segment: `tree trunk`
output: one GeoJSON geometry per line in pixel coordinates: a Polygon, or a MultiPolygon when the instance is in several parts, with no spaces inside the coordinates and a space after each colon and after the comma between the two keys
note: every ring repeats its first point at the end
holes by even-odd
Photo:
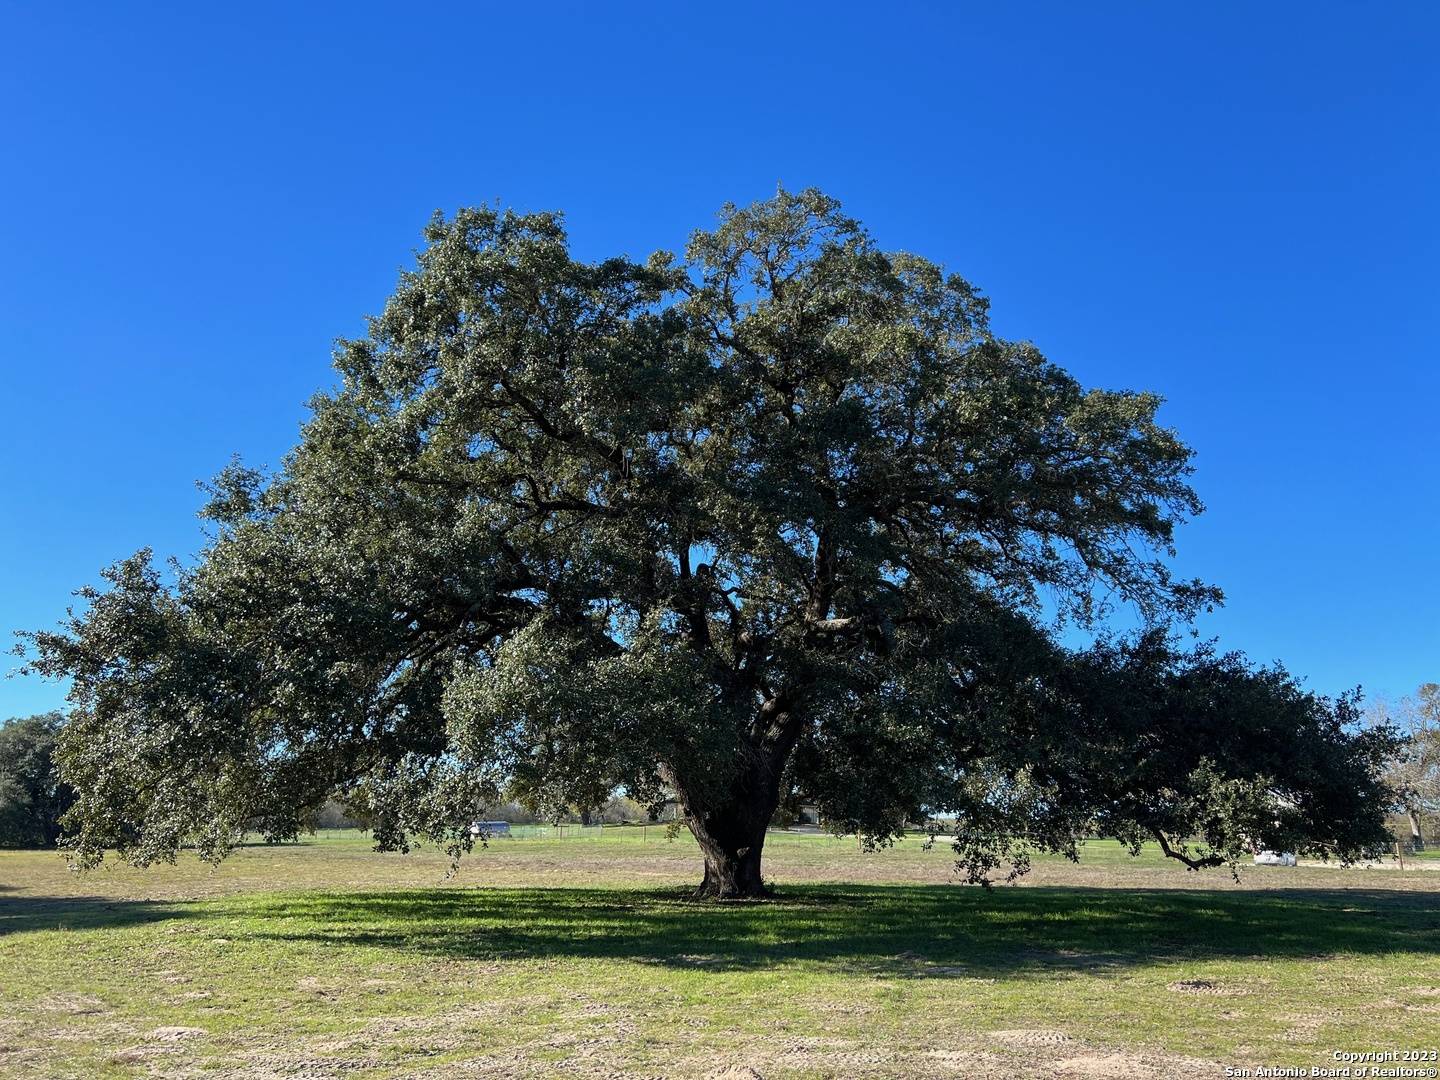
{"type": "Polygon", "coordinates": [[[1412,850],[1417,853],[1425,851],[1425,844],[1421,829],[1419,817],[1415,810],[1411,809],[1407,811],[1412,837],[1412,850]]]}
{"type": "Polygon", "coordinates": [[[747,753],[732,781],[718,792],[667,770],[684,810],[686,822],[704,854],[704,876],[696,897],[720,899],[749,899],[772,895],[762,880],[761,861],[766,832],[778,804],[780,774],[784,763],[763,752],[747,753]]]}
{"type": "Polygon", "coordinates": [[[690,821],[690,827],[701,847],[705,861],[704,876],[696,896],[720,899],[736,899],[757,898],[771,895],[761,876],[761,862],[767,822],[755,825],[755,818],[744,812],[722,818],[712,814],[703,819],[690,821]]]}

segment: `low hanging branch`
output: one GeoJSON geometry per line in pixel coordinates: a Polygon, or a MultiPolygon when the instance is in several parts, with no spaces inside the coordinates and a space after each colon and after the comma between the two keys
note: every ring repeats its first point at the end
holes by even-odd
{"type": "Polygon", "coordinates": [[[1226,857],[1216,854],[1212,854],[1197,858],[1188,855],[1185,850],[1173,847],[1167,837],[1160,830],[1156,829],[1151,832],[1157,840],[1164,855],[1182,863],[1191,870],[1199,870],[1216,867],[1223,865],[1228,861],[1226,857]]]}

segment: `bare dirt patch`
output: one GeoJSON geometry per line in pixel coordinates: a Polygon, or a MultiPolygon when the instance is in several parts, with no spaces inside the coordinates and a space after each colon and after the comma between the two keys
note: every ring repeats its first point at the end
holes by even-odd
{"type": "Polygon", "coordinates": [[[1087,1053],[1061,1060],[1055,1064],[1056,1075],[1062,1077],[1109,1078],[1145,1076],[1145,1066],[1141,1060],[1127,1055],[1115,1053],[1107,1054],[1087,1053]]]}
{"type": "Polygon", "coordinates": [[[67,1015],[95,1015],[109,1011],[108,1007],[100,998],[81,993],[62,992],[50,995],[40,1001],[37,1006],[41,1011],[67,1015]]]}
{"type": "Polygon", "coordinates": [[[205,1029],[193,1027],[175,1025],[159,1027],[150,1032],[150,1037],[161,1041],[170,1042],[202,1038],[206,1037],[208,1033],[205,1029]]]}
{"type": "Polygon", "coordinates": [[[1245,996],[1251,993],[1249,989],[1220,983],[1210,979],[1196,978],[1176,981],[1167,984],[1166,989],[1175,993],[1213,997],[1224,997],[1245,996]]]}
{"type": "Polygon", "coordinates": [[[1017,1047],[1034,1047],[1057,1046],[1071,1042],[1071,1037],[1063,1032],[1044,1029],[1007,1029],[988,1032],[988,1038],[1001,1045],[1017,1047]]]}

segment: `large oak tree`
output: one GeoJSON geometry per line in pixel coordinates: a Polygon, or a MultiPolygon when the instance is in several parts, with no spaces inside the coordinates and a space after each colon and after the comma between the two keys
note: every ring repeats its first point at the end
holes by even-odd
{"type": "Polygon", "coordinates": [[[1094,830],[1135,843],[1151,837],[1194,866],[1218,864],[1257,844],[1352,857],[1380,838],[1389,729],[1356,733],[1353,701],[1316,698],[1283,671],[1177,645],[1171,631],[1219,595],[1166,569],[1174,526],[1201,508],[1187,481],[1191,451],[1157,420],[1154,395],[1087,389],[1029,345],[993,335],[982,295],[919,256],[884,251],[826,195],[808,191],[722,212],[716,229],[695,233],[683,258],[575,260],[558,216],[473,209],[430,223],[422,252],[366,335],[337,348],[338,389],[316,397],[301,441],[273,477],[232,464],[211,486],[212,544],[166,581],[143,552],[115,566],[61,631],[32,635],[34,669],[74,680],[62,760],[80,799],[70,819],[77,857],[91,863],[109,846],[142,863],[192,843],[218,858],[247,825],[292,836],[308,808],[337,792],[368,806],[381,844],[401,848],[417,833],[463,850],[478,807],[505,796],[542,808],[597,805],[619,787],[647,800],[673,789],[705,856],[704,894],[759,895],[765,829],[782,800],[806,798],[834,825],[880,843],[932,813],[954,817],[959,862],[976,881],[1037,847],[1065,851],[1094,830]],[[1142,632],[1077,650],[1060,645],[1059,626],[1099,629],[1117,605],[1140,617],[1142,632]]]}

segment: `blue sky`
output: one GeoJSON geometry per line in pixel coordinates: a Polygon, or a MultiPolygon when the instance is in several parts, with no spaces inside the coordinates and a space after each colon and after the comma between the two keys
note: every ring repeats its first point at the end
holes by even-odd
{"type": "MultiPolygon", "coordinates": [[[[814,184],[837,196],[886,245],[944,261],[990,294],[997,331],[1032,341],[1090,385],[1154,389],[1169,400],[1162,415],[1198,450],[1196,484],[1210,510],[1179,535],[1181,569],[1221,584],[1229,601],[1199,629],[1262,660],[1281,659],[1325,693],[1355,686],[1396,696],[1440,675],[1440,489],[1436,450],[1440,331],[1440,8],[1427,4],[852,4],[458,5],[118,5],[0,4],[0,153],[0,631],[53,625],[75,589],[142,544],[183,557],[200,547],[195,481],[215,474],[232,454],[274,465],[295,439],[307,396],[330,383],[329,345],[378,310],[432,210],[485,202],[566,210],[576,251],[587,256],[677,248],[723,204],[814,184]]],[[[0,718],[61,705],[64,688],[30,679],[0,680],[0,718]]]]}

